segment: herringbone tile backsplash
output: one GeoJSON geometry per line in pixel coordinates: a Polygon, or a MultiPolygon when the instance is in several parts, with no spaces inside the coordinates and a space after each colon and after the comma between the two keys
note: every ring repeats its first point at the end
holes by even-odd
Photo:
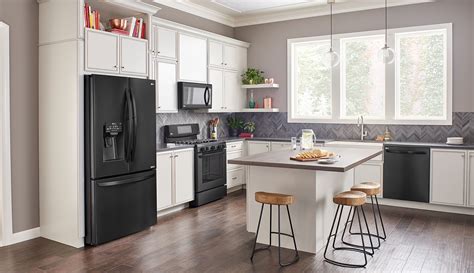
{"type": "MultiPolygon", "coordinates": [[[[468,112],[457,112],[453,114],[453,125],[449,126],[415,125],[366,125],[366,129],[369,133],[367,139],[375,139],[377,135],[382,135],[385,131],[387,126],[395,141],[412,142],[434,142],[439,143],[446,142],[446,137],[457,136],[463,136],[465,143],[474,143],[474,113],[468,112]]],[[[301,130],[306,128],[313,129],[319,139],[356,139],[360,138],[360,129],[354,124],[312,124],[288,123],[287,118],[287,113],[239,113],[238,116],[255,122],[257,126],[255,136],[262,137],[289,137],[296,136],[301,130]]]]}
{"type": "MultiPolygon", "coordinates": [[[[256,137],[266,137],[285,138],[299,135],[301,130],[306,128],[313,129],[319,139],[358,139],[361,133],[355,124],[312,124],[288,123],[287,118],[287,113],[239,113],[234,115],[242,118],[247,121],[251,120],[255,122],[257,128],[255,134],[256,137]]],[[[474,112],[457,112],[453,114],[453,125],[449,126],[407,125],[367,125],[368,139],[375,139],[376,136],[384,133],[386,126],[388,127],[395,141],[422,142],[434,142],[439,143],[446,142],[446,138],[452,136],[463,136],[465,143],[474,143],[474,112]]],[[[213,118],[218,117],[222,120],[219,128],[218,135],[222,137],[227,135],[227,130],[226,119],[229,114],[214,114],[198,113],[191,111],[181,111],[177,114],[156,114],[157,134],[157,144],[163,143],[163,131],[162,126],[170,124],[175,124],[198,123],[201,129],[201,137],[209,137],[209,129],[208,122],[213,118]]]]}

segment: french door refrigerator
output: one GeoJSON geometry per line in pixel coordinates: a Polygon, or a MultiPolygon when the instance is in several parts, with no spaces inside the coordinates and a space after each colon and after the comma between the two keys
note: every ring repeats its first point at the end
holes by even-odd
{"type": "Polygon", "coordinates": [[[140,231],[156,223],[156,140],[155,103],[155,81],[149,80],[98,75],[87,75],[85,79],[85,154],[86,244],[97,245],[140,231]]]}

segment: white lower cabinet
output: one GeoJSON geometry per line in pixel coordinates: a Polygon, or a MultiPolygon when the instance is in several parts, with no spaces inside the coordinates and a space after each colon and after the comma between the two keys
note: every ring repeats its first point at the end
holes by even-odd
{"type": "MultiPolygon", "coordinates": [[[[246,183],[245,176],[245,171],[244,166],[231,164],[227,164],[227,187],[228,189],[245,184],[246,183]]],[[[227,154],[226,153],[227,160],[229,160],[245,156],[244,141],[237,141],[235,142],[231,142],[226,144],[227,154]]]]}
{"type": "Polygon", "coordinates": [[[463,150],[433,149],[431,151],[431,203],[450,205],[463,206],[467,203],[465,201],[466,191],[466,156],[467,152],[463,150]]]}
{"type": "Polygon", "coordinates": [[[279,151],[290,150],[292,149],[292,145],[291,142],[271,142],[271,151],[279,151]]]}
{"type": "Polygon", "coordinates": [[[248,155],[252,155],[256,154],[263,153],[271,151],[271,144],[270,142],[260,141],[248,141],[247,146],[248,144],[248,155]]]}
{"type": "Polygon", "coordinates": [[[194,149],[187,149],[185,150],[181,150],[169,152],[163,152],[157,153],[157,207],[158,211],[177,205],[192,201],[194,198],[194,149]]]}

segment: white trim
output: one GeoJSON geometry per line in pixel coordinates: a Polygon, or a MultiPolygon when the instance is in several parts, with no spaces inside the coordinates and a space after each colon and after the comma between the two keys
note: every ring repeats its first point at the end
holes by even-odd
{"type": "Polygon", "coordinates": [[[467,207],[463,207],[447,205],[434,204],[409,201],[389,199],[383,198],[379,198],[378,201],[380,205],[390,206],[403,208],[418,209],[432,211],[452,213],[468,215],[474,215],[474,209],[467,207]]]}
{"type": "Polygon", "coordinates": [[[156,14],[161,8],[158,7],[150,4],[145,3],[140,0],[131,1],[129,0],[101,0],[103,1],[112,5],[113,5],[125,8],[147,14],[152,15],[156,14]]]}
{"type": "MultiPolygon", "coordinates": [[[[389,29],[388,34],[389,46],[393,47],[395,33],[421,31],[441,29],[446,29],[447,35],[447,49],[446,64],[447,74],[446,119],[436,120],[432,119],[428,120],[409,120],[395,119],[395,100],[389,100],[395,98],[394,80],[395,76],[395,63],[386,66],[385,119],[366,119],[366,124],[412,125],[452,125],[453,97],[453,86],[452,75],[453,71],[452,60],[452,23],[438,24],[399,28],[389,29]]],[[[341,106],[339,98],[340,92],[339,88],[340,66],[334,68],[332,75],[337,78],[333,82],[333,100],[332,117],[327,119],[321,118],[314,119],[299,117],[293,117],[292,82],[293,75],[292,74],[293,68],[292,51],[294,44],[324,40],[329,40],[328,35],[287,39],[287,75],[288,89],[287,93],[288,122],[293,123],[315,123],[338,124],[355,124],[358,122],[354,119],[343,119],[340,115],[340,108],[341,106]]],[[[339,43],[341,39],[345,39],[350,37],[369,36],[384,34],[384,30],[373,30],[360,32],[335,34],[333,37],[334,41],[334,49],[339,53],[339,43]]]]}
{"type": "Polygon", "coordinates": [[[250,47],[250,43],[238,40],[214,33],[181,24],[171,21],[164,19],[153,17],[152,19],[153,25],[170,29],[178,32],[182,32],[194,35],[200,37],[206,38],[226,43],[232,45],[248,48],[250,47]]]}
{"type": "Polygon", "coordinates": [[[11,170],[10,132],[10,73],[9,69],[10,65],[9,40],[9,26],[1,21],[0,23],[0,61],[0,75],[0,108],[1,112],[0,127],[0,148],[1,152],[0,163],[0,191],[1,195],[0,212],[0,220],[1,224],[0,229],[0,245],[7,245],[11,243],[13,231],[12,222],[11,170]]]}
{"type": "Polygon", "coordinates": [[[40,237],[40,227],[36,227],[38,228],[35,228],[19,232],[13,234],[13,235],[9,244],[14,244],[37,238],[40,237]]]}
{"type": "MultiPolygon", "coordinates": [[[[257,11],[244,14],[239,13],[234,16],[194,3],[188,0],[153,0],[153,2],[160,4],[213,21],[232,27],[237,27],[284,21],[298,19],[329,15],[329,10],[326,4],[314,6],[310,3],[302,4],[295,8],[291,9],[287,7],[279,7],[267,9],[263,12],[257,11]]],[[[361,1],[351,2],[347,1],[342,3],[337,3],[334,14],[336,14],[382,8],[385,6],[382,1],[369,3],[359,2],[361,1]]],[[[389,2],[389,7],[393,7],[407,5],[433,2],[433,0],[394,0],[389,2]]]]}

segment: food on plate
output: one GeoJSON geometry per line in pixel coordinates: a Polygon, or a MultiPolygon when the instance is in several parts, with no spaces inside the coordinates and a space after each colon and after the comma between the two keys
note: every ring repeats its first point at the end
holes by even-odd
{"type": "Polygon", "coordinates": [[[327,158],[335,156],[336,155],[332,152],[326,151],[327,150],[313,149],[315,150],[306,151],[299,153],[295,156],[295,158],[300,159],[312,159],[327,158]]]}

